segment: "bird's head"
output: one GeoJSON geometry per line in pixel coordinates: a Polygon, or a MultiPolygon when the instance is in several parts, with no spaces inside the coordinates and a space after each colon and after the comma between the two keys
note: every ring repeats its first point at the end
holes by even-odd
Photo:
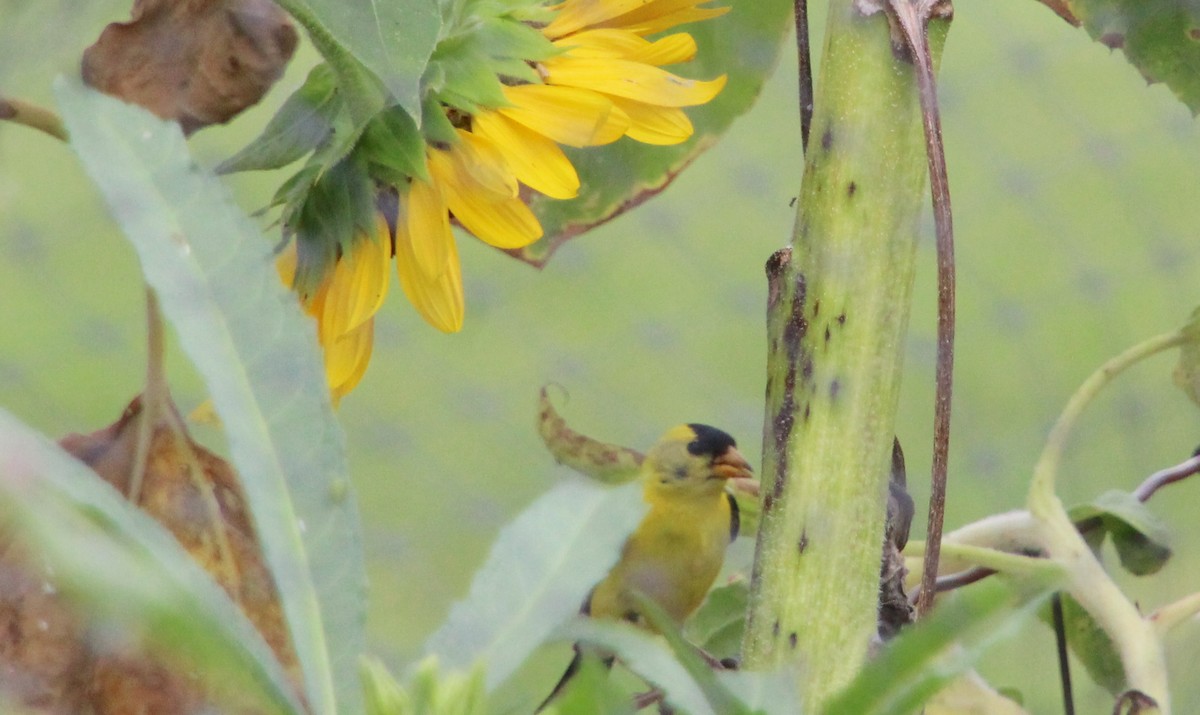
{"type": "Polygon", "coordinates": [[[668,430],[647,454],[644,464],[645,489],[648,496],[657,496],[665,498],[689,496],[714,496],[722,491],[728,479],[753,476],[750,465],[737,450],[735,440],[728,434],[718,429],[702,424],[684,424],[668,430]]]}

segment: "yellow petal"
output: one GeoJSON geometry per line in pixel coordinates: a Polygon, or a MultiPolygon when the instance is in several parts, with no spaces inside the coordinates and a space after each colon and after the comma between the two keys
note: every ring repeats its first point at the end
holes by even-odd
{"type": "Polygon", "coordinates": [[[694,7],[694,3],[690,3],[691,6],[669,13],[653,15],[640,10],[629,13],[621,17],[601,23],[600,27],[615,27],[625,29],[640,35],[651,35],[681,25],[718,17],[730,11],[731,7],[705,8],[694,7]]]}
{"type": "Polygon", "coordinates": [[[668,145],[677,144],[687,140],[694,132],[693,125],[684,110],[674,107],[661,107],[622,98],[614,98],[614,102],[630,117],[631,123],[626,135],[636,141],[653,145],[668,145]]]}
{"type": "Polygon", "coordinates": [[[443,269],[436,274],[429,274],[418,268],[412,242],[411,229],[412,213],[408,210],[406,197],[401,197],[401,210],[395,238],[396,264],[402,288],[410,302],[422,317],[434,327],[444,332],[457,332],[462,326],[464,307],[461,279],[461,269],[453,236],[448,223],[444,225],[444,234],[440,237],[447,249],[447,258],[443,269]]]}
{"type": "Polygon", "coordinates": [[[338,338],[356,329],[373,316],[383,304],[389,284],[391,247],[386,223],[382,216],[378,214],[376,236],[357,236],[349,255],[344,255],[335,265],[324,301],[321,322],[325,341],[338,338]]]}
{"type": "Polygon", "coordinates": [[[472,177],[479,186],[490,192],[509,198],[517,197],[518,187],[512,170],[500,151],[488,139],[459,128],[460,145],[450,148],[451,155],[472,177]]]}
{"type": "Polygon", "coordinates": [[[480,189],[464,166],[452,156],[452,152],[433,150],[429,158],[430,173],[440,188],[450,210],[463,227],[482,240],[499,248],[521,248],[540,238],[542,230],[536,218],[520,198],[502,198],[480,189]]]}
{"type": "Polygon", "coordinates": [[[725,85],[726,79],[724,75],[710,81],[685,79],[659,68],[631,61],[612,59],[576,59],[565,55],[544,60],[547,83],[589,89],[606,94],[622,97],[660,106],[692,106],[706,103],[718,94],[725,85]]]}
{"type": "Polygon", "coordinates": [[[554,8],[558,11],[554,19],[542,31],[547,38],[557,38],[628,12],[643,4],[646,0],[567,0],[554,8]]]}
{"type": "Polygon", "coordinates": [[[407,227],[416,266],[426,274],[435,277],[444,271],[449,253],[448,240],[452,240],[446,204],[437,188],[418,179],[414,179],[409,186],[407,205],[408,210],[407,227]]]}
{"type": "Polygon", "coordinates": [[[340,337],[325,346],[325,364],[326,376],[335,405],[358,384],[365,372],[371,356],[373,345],[373,319],[370,319],[351,332],[340,337]]]}
{"type": "Polygon", "coordinates": [[[689,61],[694,58],[697,51],[695,40],[688,33],[676,33],[652,42],[636,34],[623,29],[595,29],[579,32],[555,41],[555,46],[566,50],[571,58],[602,58],[625,59],[652,65],[663,65],[689,61]]]}
{"type": "Polygon", "coordinates": [[[533,189],[547,196],[558,199],[570,199],[577,195],[580,183],[573,165],[554,141],[496,112],[485,111],[473,115],[471,131],[490,140],[512,169],[518,180],[533,189]]]}
{"type": "Polygon", "coordinates": [[[514,106],[498,109],[501,114],[561,144],[574,147],[597,146],[610,143],[622,137],[628,127],[628,119],[607,97],[592,91],[570,87],[556,87],[534,84],[504,87],[505,96],[514,106]]]}

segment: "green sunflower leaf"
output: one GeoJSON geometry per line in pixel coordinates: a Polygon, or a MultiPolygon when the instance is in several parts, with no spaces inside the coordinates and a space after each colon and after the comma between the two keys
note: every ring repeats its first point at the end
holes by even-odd
{"type": "Polygon", "coordinates": [[[684,633],[688,640],[717,658],[735,657],[739,655],[748,601],[748,587],[745,581],[738,581],[712,590],[696,613],[691,616],[684,627],[684,633]]]}
{"type": "Polygon", "coordinates": [[[173,323],[181,345],[205,382],[227,435],[232,462],[240,475],[265,560],[277,584],[282,607],[304,679],[305,699],[315,715],[362,712],[362,694],[357,681],[358,659],[365,648],[365,571],[357,507],[348,479],[342,434],[332,411],[312,324],[301,313],[294,298],[280,283],[272,264],[271,243],[239,209],[220,180],[194,163],[177,124],[160,121],[144,109],[60,80],[55,88],[74,149],[140,258],[146,282],[157,291],[164,315],[173,323]]]}
{"type": "Polygon", "coordinates": [[[1099,548],[1106,535],[1111,537],[1123,567],[1135,575],[1148,575],[1157,572],[1171,556],[1170,535],[1165,525],[1142,503],[1133,494],[1113,490],[1103,493],[1092,502],[1075,506],[1067,513],[1092,548],[1099,548]]]}
{"type": "Polygon", "coordinates": [[[1120,49],[1128,60],[1149,83],[1162,82],[1195,114],[1200,112],[1200,6],[1191,0],[1067,0],[1067,6],[1075,21],[1080,22],[1092,38],[1111,49],[1120,49]]]}
{"type": "Polygon", "coordinates": [[[346,101],[358,124],[364,124],[378,111],[388,104],[397,103],[412,116],[419,116],[421,77],[442,29],[437,0],[279,0],[279,4],[305,28],[317,49],[330,64],[338,80],[339,90],[347,95],[346,101]]]}
{"type": "Polygon", "coordinates": [[[648,146],[626,138],[607,146],[565,150],[580,175],[583,190],[577,198],[565,201],[536,196],[530,202],[545,231],[543,238],[526,248],[508,252],[516,258],[537,266],[544,265],[560,244],[646,201],[662,191],[692,160],[715,143],[736,119],[751,107],[776,64],[785,35],[792,22],[793,4],[785,0],[735,0],[720,4],[733,7],[726,15],[677,28],[694,36],[700,51],[692,62],[663,68],[681,76],[707,80],[725,74],[729,80],[721,93],[706,105],[685,109],[696,130],[690,140],[675,146],[648,146]]]}
{"type": "Polygon", "coordinates": [[[337,97],[335,77],[328,64],[320,64],[311,70],[305,82],[281,107],[258,138],[217,167],[217,173],[276,169],[287,165],[305,156],[327,140],[333,129],[333,120],[340,107],[337,97]]]}

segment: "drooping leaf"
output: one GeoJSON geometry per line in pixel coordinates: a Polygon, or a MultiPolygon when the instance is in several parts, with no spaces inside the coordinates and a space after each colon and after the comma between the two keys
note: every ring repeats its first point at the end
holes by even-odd
{"type": "Polygon", "coordinates": [[[626,623],[604,619],[580,618],[567,623],[556,634],[563,639],[586,643],[613,654],[630,669],[664,691],[667,703],[691,715],[717,715],[701,686],[661,640],[649,633],[626,623]]]}
{"type": "Polygon", "coordinates": [[[358,659],[366,644],[363,627],[365,574],[357,509],[347,477],[342,436],[332,412],[311,322],[303,317],[292,295],[278,281],[271,254],[272,243],[243,215],[218,179],[194,165],[178,127],[158,120],[145,111],[60,80],[55,87],[75,150],[138,254],[147,282],[153,287],[184,348],[205,381],[228,436],[232,462],[244,479],[245,493],[265,557],[278,588],[292,640],[304,675],[308,705],[317,713],[358,713],[362,706],[357,680],[358,659]]]}
{"type": "Polygon", "coordinates": [[[718,681],[746,707],[756,713],[766,713],[772,715],[796,715],[802,712],[802,706],[796,688],[796,677],[794,665],[786,664],[771,671],[726,670],[716,673],[718,681]]]}
{"type": "Polygon", "coordinates": [[[334,118],[341,106],[337,98],[335,78],[328,64],[320,64],[310,72],[304,84],[288,98],[258,137],[232,157],[221,163],[217,169],[217,173],[276,169],[296,161],[315,149],[326,140],[333,129],[334,118]]]}
{"type": "Polygon", "coordinates": [[[391,103],[397,103],[414,118],[420,116],[420,79],[437,40],[441,24],[436,0],[279,0],[279,5],[289,12],[308,32],[315,46],[330,64],[357,124],[364,125],[375,113],[391,103]],[[390,101],[375,85],[376,81],[392,96],[390,101]]]}
{"type": "Polygon", "coordinates": [[[693,35],[700,49],[694,61],[666,68],[688,78],[710,79],[727,73],[729,83],[711,103],[686,110],[696,132],[687,142],[672,146],[648,146],[625,138],[609,146],[565,150],[577,170],[584,190],[577,198],[565,201],[536,196],[530,201],[545,231],[544,238],[527,247],[509,253],[536,266],[543,266],[560,244],[640,204],[665,189],[675,176],[718,139],[736,118],[749,109],[775,65],[787,29],[791,26],[793,3],[783,0],[731,0],[729,14],[678,28],[693,35]]]}
{"type": "Polygon", "coordinates": [[[736,582],[713,589],[699,609],[689,618],[684,628],[684,635],[691,642],[719,659],[739,656],[748,600],[748,587],[745,581],[736,582]]]}
{"type": "Polygon", "coordinates": [[[104,92],[149,109],[161,118],[177,120],[187,134],[211,124],[227,122],[246,108],[258,102],[282,74],[298,43],[297,33],[285,14],[271,0],[228,0],[179,3],[160,0],[136,0],[129,23],[109,23],[96,42],[84,52],[82,66],[83,81],[104,92]]]}
{"type": "Polygon", "coordinates": [[[1195,114],[1200,110],[1200,6],[1190,0],[1067,0],[1070,15],[1081,22],[1091,37],[1111,49],[1120,49],[1128,60],[1149,83],[1162,82],[1195,114]]]}
{"type": "MultiPolygon", "coordinates": [[[[1061,593],[1061,599],[1066,638],[1068,646],[1077,659],[1081,661],[1093,681],[1115,695],[1125,690],[1126,684],[1124,669],[1118,652],[1107,634],[1078,602],[1067,593],[1061,593]]],[[[1051,609],[1047,606],[1039,609],[1039,620],[1053,628],[1051,609]]]]}
{"type": "Polygon", "coordinates": [[[634,715],[634,710],[632,702],[628,695],[616,686],[608,668],[603,663],[599,656],[589,651],[584,652],[579,669],[571,679],[561,695],[555,699],[546,712],[558,713],[560,715],[634,715]]]}
{"type": "Polygon", "coordinates": [[[230,693],[241,693],[279,713],[304,713],[283,670],[263,638],[210,576],[184,551],[169,531],[132,505],[91,470],[8,413],[0,409],[0,510],[6,530],[14,527],[54,569],[56,587],[86,611],[120,632],[142,635],[152,645],[185,658],[190,665],[230,693]]]}
{"type": "Polygon", "coordinates": [[[489,692],[510,676],[532,651],[544,642],[558,626],[578,612],[587,593],[616,561],[619,547],[645,512],[636,485],[605,487],[573,479],[558,486],[537,500],[501,531],[484,565],[476,574],[466,598],[453,606],[445,623],[425,642],[424,653],[437,656],[443,665],[464,670],[480,659],[489,663],[486,679],[489,692]]]}
{"type": "Polygon", "coordinates": [[[915,711],[942,687],[970,668],[976,659],[994,642],[1009,635],[1047,599],[1057,583],[1042,583],[1033,591],[1021,591],[1000,579],[990,579],[945,600],[930,616],[904,631],[890,643],[879,657],[867,664],[851,684],[828,705],[827,712],[863,715],[903,715],[915,711]]]}
{"type": "Polygon", "coordinates": [[[639,609],[646,617],[648,621],[666,640],[679,664],[683,666],[702,691],[709,704],[715,712],[724,715],[749,715],[750,709],[741,701],[718,679],[715,671],[701,657],[692,644],[685,640],[679,629],[657,602],[641,593],[634,593],[635,600],[639,609]]]}
{"type": "Polygon", "coordinates": [[[1177,386],[1184,391],[1193,402],[1200,406],[1200,307],[1194,311],[1182,331],[1187,340],[1180,348],[1179,360],[1174,372],[1174,379],[1177,386]]]}
{"type": "Polygon", "coordinates": [[[1103,493],[1091,503],[1075,506],[1069,510],[1068,515],[1089,543],[1098,549],[1105,536],[1111,536],[1122,566],[1135,575],[1148,575],[1157,572],[1171,556],[1170,535],[1165,525],[1142,503],[1133,494],[1113,490],[1103,493]]]}
{"type": "Polygon", "coordinates": [[[570,428],[550,400],[547,388],[543,387],[540,392],[538,422],[539,433],[551,454],[561,464],[603,483],[614,484],[629,482],[637,477],[644,455],[636,450],[595,440],[570,428]]]}

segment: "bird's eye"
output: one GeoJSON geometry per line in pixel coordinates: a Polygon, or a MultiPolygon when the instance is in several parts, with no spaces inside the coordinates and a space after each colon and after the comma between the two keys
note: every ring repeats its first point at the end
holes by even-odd
{"type": "Polygon", "coordinates": [[[688,469],[684,466],[677,466],[673,471],[674,477],[679,480],[683,480],[687,478],[688,474],[688,469]]]}

